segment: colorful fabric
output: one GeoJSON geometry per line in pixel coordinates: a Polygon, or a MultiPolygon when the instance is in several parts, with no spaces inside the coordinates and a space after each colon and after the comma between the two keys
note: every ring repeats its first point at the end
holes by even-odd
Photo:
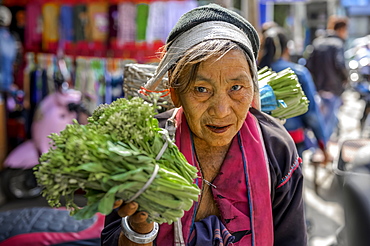
{"type": "Polygon", "coordinates": [[[30,2],[30,3],[26,5],[26,13],[25,34],[25,48],[29,50],[37,50],[41,47],[42,35],[42,22],[41,7],[39,4],[30,2]]]}
{"type": "Polygon", "coordinates": [[[133,42],[136,40],[136,25],[135,21],[137,14],[136,15],[137,10],[135,4],[131,2],[123,2],[118,5],[118,26],[117,35],[118,45],[122,45],[126,43],[133,42]]]}
{"type": "Polygon", "coordinates": [[[25,39],[24,40],[24,35],[26,23],[26,14],[25,7],[23,6],[9,6],[9,8],[12,14],[13,18],[9,28],[18,35],[21,42],[24,43],[25,39]]]}
{"type": "Polygon", "coordinates": [[[60,8],[58,4],[52,3],[47,3],[42,6],[42,8],[43,28],[42,35],[42,46],[44,50],[48,50],[53,47],[52,44],[54,44],[58,41],[59,37],[59,19],[58,19],[60,8]]]}
{"type": "Polygon", "coordinates": [[[301,165],[302,161],[301,157],[297,158],[293,165],[291,166],[289,171],[287,175],[286,175],[281,179],[277,188],[279,188],[286,184],[292,176],[295,170],[301,165]]]}
{"type": "Polygon", "coordinates": [[[17,51],[16,42],[14,38],[11,34],[7,28],[3,27],[0,26],[0,91],[10,91],[10,87],[13,82],[13,67],[16,56],[17,51]]]}
{"type": "Polygon", "coordinates": [[[195,228],[192,233],[189,240],[190,241],[189,246],[202,246],[206,245],[219,246],[225,246],[230,245],[234,241],[235,237],[230,234],[230,233],[217,217],[217,216],[212,215],[203,220],[199,222],[195,222],[195,228]]]}
{"type": "Polygon", "coordinates": [[[89,112],[93,112],[97,105],[98,97],[95,88],[96,75],[94,70],[93,70],[91,65],[91,61],[85,58],[79,57],[76,61],[76,70],[75,89],[76,89],[82,92],[83,97],[82,98],[82,102],[86,108],[89,112]]]}
{"type": "Polygon", "coordinates": [[[167,7],[168,11],[167,16],[167,20],[166,33],[170,33],[173,28],[182,15],[194,8],[198,7],[198,1],[194,0],[190,0],[186,1],[167,1],[167,7]]]}
{"type": "Polygon", "coordinates": [[[164,43],[169,33],[167,32],[166,23],[168,23],[167,13],[169,12],[167,6],[167,2],[157,1],[150,3],[149,11],[146,30],[146,42],[151,43],[158,40],[162,41],[164,43]]]}
{"type": "Polygon", "coordinates": [[[136,41],[146,41],[146,30],[148,17],[149,9],[149,5],[146,3],[140,3],[136,5],[137,10],[136,27],[136,41]]]}
{"type": "Polygon", "coordinates": [[[118,5],[116,4],[114,4],[109,6],[108,14],[109,28],[108,27],[109,33],[109,41],[111,42],[115,42],[117,38],[118,26],[118,5]]]}
{"type": "Polygon", "coordinates": [[[82,245],[89,246],[100,245],[100,232],[104,224],[104,216],[101,214],[97,214],[90,219],[78,220],[69,215],[69,211],[64,208],[57,209],[46,207],[30,207],[28,208],[16,209],[3,212],[0,213],[0,221],[2,221],[0,228],[0,246],[8,246],[27,245],[31,246],[50,245],[64,245],[75,246],[82,245]]]}
{"type": "Polygon", "coordinates": [[[60,17],[59,21],[60,29],[60,40],[63,44],[64,41],[74,41],[74,34],[73,11],[73,7],[69,5],[62,5],[60,8],[60,17]]]}
{"type": "Polygon", "coordinates": [[[260,93],[261,107],[261,109],[262,111],[267,113],[277,108],[278,104],[277,103],[276,97],[272,88],[270,85],[265,85],[259,88],[260,93]]]}
{"type": "Polygon", "coordinates": [[[108,34],[108,22],[109,24],[108,15],[108,4],[103,2],[99,2],[95,3],[89,3],[87,6],[88,25],[87,26],[87,40],[90,41],[100,42],[104,42],[107,40],[108,34]]]}
{"type": "Polygon", "coordinates": [[[76,42],[80,41],[84,41],[86,38],[86,27],[88,19],[87,16],[87,8],[85,4],[78,4],[74,6],[73,11],[73,20],[75,32],[75,40],[76,42]]]}

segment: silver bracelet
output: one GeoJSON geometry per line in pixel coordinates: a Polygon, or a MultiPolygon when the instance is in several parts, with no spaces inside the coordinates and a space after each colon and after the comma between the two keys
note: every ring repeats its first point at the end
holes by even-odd
{"type": "Polygon", "coordinates": [[[154,226],[152,231],[146,234],[141,234],[134,231],[131,228],[128,221],[128,216],[124,217],[123,217],[121,221],[121,227],[124,234],[130,241],[140,244],[146,244],[154,241],[157,236],[159,230],[159,226],[157,222],[154,222],[154,226]]]}

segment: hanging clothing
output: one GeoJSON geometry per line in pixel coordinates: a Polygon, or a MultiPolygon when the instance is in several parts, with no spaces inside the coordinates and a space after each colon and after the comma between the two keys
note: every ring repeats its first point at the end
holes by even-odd
{"type": "Polygon", "coordinates": [[[31,132],[31,128],[34,117],[37,107],[47,92],[47,88],[44,87],[47,85],[47,75],[45,70],[38,67],[37,68],[29,73],[30,79],[29,83],[30,101],[30,108],[29,108],[26,121],[27,121],[26,130],[27,133],[29,138],[32,138],[31,132]]]}
{"type": "Polygon", "coordinates": [[[24,68],[23,75],[23,90],[25,93],[23,104],[24,107],[27,111],[30,107],[30,73],[36,68],[35,59],[34,53],[30,52],[28,53],[26,53],[26,67],[24,68]]]}
{"type": "Polygon", "coordinates": [[[181,16],[192,9],[193,9],[199,6],[198,1],[194,0],[190,0],[186,1],[170,1],[166,2],[167,4],[167,9],[169,10],[167,14],[167,20],[166,33],[168,33],[169,34],[181,16]]]}
{"type": "MultiPolygon", "coordinates": [[[[219,219],[230,233],[239,240],[234,245],[292,246],[307,245],[307,239],[305,223],[303,214],[302,189],[303,183],[302,172],[300,167],[301,161],[297,154],[293,141],[282,125],[273,118],[255,109],[251,108],[242,128],[232,142],[230,149],[218,175],[212,183],[217,187],[212,189],[215,202],[219,204],[220,214],[219,219]],[[264,156],[263,145],[266,151],[264,156]]],[[[118,245],[118,238],[121,231],[120,226],[121,219],[115,209],[110,215],[106,216],[105,227],[102,232],[102,239],[103,245],[118,245]]],[[[177,125],[176,134],[176,144],[190,163],[194,164],[191,135],[186,120],[177,125]]],[[[161,224],[158,235],[153,245],[174,245],[174,225],[161,224]]],[[[186,244],[196,226],[193,220],[197,202],[181,219],[182,225],[183,238],[186,244]]],[[[157,116],[162,128],[174,110],[169,110],[157,116]]],[[[220,226],[216,220],[215,226],[220,226]]],[[[197,185],[201,185],[199,179],[197,185]]]]}
{"type": "Polygon", "coordinates": [[[166,26],[168,22],[168,10],[168,6],[167,2],[157,1],[153,1],[155,2],[150,3],[146,31],[146,41],[149,43],[153,43],[154,41],[161,40],[164,44],[169,33],[167,28],[166,27],[166,26]]]}
{"type": "Polygon", "coordinates": [[[94,86],[94,90],[95,98],[97,99],[95,103],[95,107],[96,107],[101,104],[104,103],[105,93],[105,88],[106,90],[105,83],[105,60],[103,59],[95,58],[91,60],[90,65],[90,69],[91,69],[94,76],[94,77],[93,81],[89,82],[90,83],[92,82],[94,86]]]}
{"type": "Polygon", "coordinates": [[[26,21],[26,14],[25,7],[23,6],[10,6],[9,8],[12,14],[13,18],[13,19],[9,27],[10,29],[18,35],[19,39],[21,42],[23,44],[25,40],[24,36],[26,21]]]}
{"type": "Polygon", "coordinates": [[[74,35],[74,40],[75,42],[84,41],[86,40],[86,35],[87,17],[87,8],[85,4],[78,4],[73,7],[73,20],[75,32],[74,35]]]}
{"type": "Polygon", "coordinates": [[[4,27],[0,27],[0,91],[9,91],[11,86],[13,82],[13,66],[16,58],[17,52],[16,42],[14,38],[8,29],[8,28],[4,27]]]}
{"type": "Polygon", "coordinates": [[[140,3],[136,5],[137,10],[136,27],[136,41],[140,42],[142,41],[146,41],[146,30],[148,18],[149,8],[149,4],[145,3],[140,3]]]}
{"type": "Polygon", "coordinates": [[[43,30],[42,33],[42,46],[43,50],[49,51],[50,50],[54,50],[59,39],[59,13],[60,7],[58,4],[52,3],[45,3],[42,7],[43,30]]]}
{"type": "Polygon", "coordinates": [[[105,43],[108,37],[108,22],[109,24],[108,15],[108,4],[103,2],[99,2],[95,3],[89,3],[87,6],[88,25],[87,26],[87,40],[90,41],[97,42],[101,42],[105,43]]]}
{"type": "Polygon", "coordinates": [[[85,58],[78,58],[76,62],[76,72],[75,89],[76,89],[82,92],[82,102],[83,104],[89,112],[93,112],[97,105],[98,98],[97,97],[95,87],[95,74],[93,69],[91,69],[91,61],[85,58]]]}
{"type": "Polygon", "coordinates": [[[118,45],[121,46],[127,43],[134,42],[135,42],[136,38],[136,24],[135,19],[136,21],[137,12],[136,5],[132,2],[123,2],[118,5],[118,24],[117,37],[118,45]]]}
{"type": "Polygon", "coordinates": [[[118,6],[117,4],[113,4],[109,6],[108,13],[108,34],[109,40],[108,45],[112,46],[114,47],[117,41],[118,22],[118,6]]]}
{"type": "Polygon", "coordinates": [[[74,33],[73,10],[73,6],[69,5],[62,5],[60,8],[60,15],[59,19],[60,31],[59,46],[63,51],[66,47],[66,46],[74,41],[74,33]]]}
{"type": "Polygon", "coordinates": [[[111,80],[111,101],[114,101],[119,98],[123,98],[124,96],[123,85],[124,79],[122,75],[123,73],[122,71],[119,76],[117,73],[116,75],[112,75],[111,80]]]}
{"type": "Polygon", "coordinates": [[[26,13],[25,34],[25,48],[28,50],[37,50],[37,51],[41,48],[42,34],[42,22],[41,5],[34,3],[31,2],[26,5],[26,13]]]}

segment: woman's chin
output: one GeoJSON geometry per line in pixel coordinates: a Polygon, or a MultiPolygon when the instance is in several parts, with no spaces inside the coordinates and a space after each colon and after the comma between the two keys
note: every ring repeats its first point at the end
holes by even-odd
{"type": "Polygon", "coordinates": [[[229,145],[231,142],[233,138],[227,137],[214,137],[212,138],[211,138],[206,141],[210,148],[211,147],[218,147],[229,146],[229,145]]]}

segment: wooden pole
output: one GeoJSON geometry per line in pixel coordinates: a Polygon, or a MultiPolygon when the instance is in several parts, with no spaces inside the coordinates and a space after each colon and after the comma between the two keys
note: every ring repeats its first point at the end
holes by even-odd
{"type": "Polygon", "coordinates": [[[259,31],[260,30],[259,15],[259,10],[260,12],[259,5],[259,0],[241,0],[241,12],[244,17],[259,31]]]}

